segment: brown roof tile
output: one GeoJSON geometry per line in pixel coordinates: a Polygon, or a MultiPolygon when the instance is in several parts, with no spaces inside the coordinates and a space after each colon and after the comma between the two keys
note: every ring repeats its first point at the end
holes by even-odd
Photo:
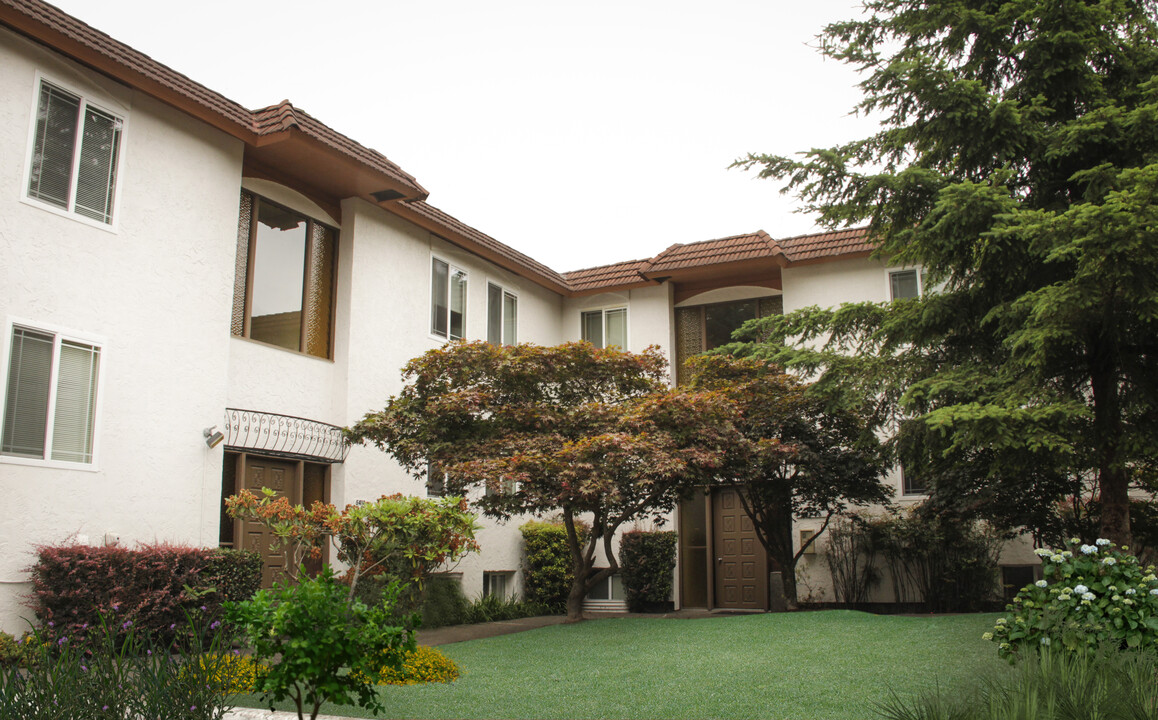
{"type": "Polygon", "coordinates": [[[761,230],[752,233],[693,243],[672,245],[649,261],[643,271],[649,274],[666,271],[721,264],[752,259],[773,257],[783,254],[777,242],[761,230]]]}
{"type": "Polygon", "coordinates": [[[655,284],[641,275],[642,269],[647,266],[650,260],[639,260],[625,261],[612,264],[566,272],[563,275],[573,292],[584,292],[604,288],[609,288],[640,284],[655,284]]]}
{"type": "MultiPolygon", "coordinates": [[[[311,117],[288,102],[253,112],[51,5],[39,0],[0,0],[0,11],[7,7],[8,25],[52,46],[73,44],[71,50],[81,60],[151,94],[171,94],[167,100],[179,104],[181,99],[209,112],[205,117],[217,119],[217,126],[249,143],[256,137],[295,128],[332,149],[348,156],[376,171],[383,173],[413,190],[415,195],[425,197],[427,193],[412,177],[380,153],[365,147],[311,117]]],[[[69,55],[70,48],[56,47],[69,55]]]]}
{"type": "Polygon", "coordinates": [[[258,135],[268,135],[293,129],[299,130],[310,137],[371,167],[390,176],[404,184],[416,190],[425,198],[427,193],[417,182],[415,178],[377,151],[366,147],[322,123],[304,111],[295,107],[287,100],[283,100],[280,104],[253,111],[253,126],[258,135]]]}
{"type": "Polygon", "coordinates": [[[873,245],[869,242],[867,228],[853,228],[798,236],[780,239],[779,243],[791,263],[818,260],[848,255],[862,255],[873,251],[873,245]]]}

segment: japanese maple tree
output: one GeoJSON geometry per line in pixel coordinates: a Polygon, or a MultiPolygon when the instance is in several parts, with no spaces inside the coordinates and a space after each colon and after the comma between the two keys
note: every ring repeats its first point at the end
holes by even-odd
{"type": "Polygon", "coordinates": [[[478,342],[449,344],[410,361],[404,369],[405,387],[379,412],[371,413],[347,432],[353,442],[370,443],[390,453],[415,476],[423,476],[429,463],[445,473],[448,490],[456,492],[483,485],[493,491],[477,501],[484,514],[501,520],[522,513],[559,513],[566,528],[575,578],[568,599],[568,617],[581,620],[583,599],[590,590],[619,570],[612,538],[625,523],[670,511],[684,492],[710,482],[740,438],[732,423],[734,406],[722,393],[669,388],[666,360],[656,347],[637,353],[576,342],[550,347],[527,344],[505,347],[478,342]],[[591,525],[585,540],[575,526],[581,520],[591,525]],[[607,567],[596,568],[600,546],[607,567]]]}

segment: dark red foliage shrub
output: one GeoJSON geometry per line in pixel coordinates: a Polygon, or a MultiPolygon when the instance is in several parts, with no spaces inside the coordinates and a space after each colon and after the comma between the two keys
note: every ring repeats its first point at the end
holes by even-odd
{"type": "Polygon", "coordinates": [[[95,547],[80,545],[41,546],[31,570],[32,589],[28,604],[42,627],[52,627],[55,633],[81,638],[98,626],[103,616],[122,628],[134,627],[138,632],[151,634],[163,641],[188,628],[188,619],[203,620],[205,625],[220,616],[221,602],[238,594],[235,585],[254,587],[253,568],[260,574],[260,563],[233,551],[159,544],[132,549],[121,547],[95,547]]]}

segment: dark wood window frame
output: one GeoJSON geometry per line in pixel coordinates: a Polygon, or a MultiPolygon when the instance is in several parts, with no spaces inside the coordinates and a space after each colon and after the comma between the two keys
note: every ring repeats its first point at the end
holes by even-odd
{"type": "Polygon", "coordinates": [[[267,199],[244,189],[241,194],[231,331],[233,335],[274,347],[325,359],[333,359],[339,241],[339,230],[298,211],[267,199]],[[263,205],[270,205],[282,211],[299,217],[306,222],[306,244],[303,267],[302,305],[297,348],[263,341],[252,337],[252,308],[259,211],[263,205]],[[311,327],[311,321],[324,326],[320,331],[311,327]],[[319,255],[329,268],[319,267],[319,255]]]}

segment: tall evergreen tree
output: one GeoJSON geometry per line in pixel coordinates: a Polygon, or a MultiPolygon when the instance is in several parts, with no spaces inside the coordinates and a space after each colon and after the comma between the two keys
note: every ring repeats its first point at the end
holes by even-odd
{"type": "Polygon", "coordinates": [[[1087,482],[1095,488],[1101,509],[1100,534],[1122,544],[1130,539],[1128,491],[1132,483],[1152,483],[1158,448],[1158,123],[1158,27],[1154,0],[868,0],[863,19],[829,25],[820,37],[822,53],[860,68],[864,98],[857,109],[882,116],[881,130],[869,138],[796,156],[752,155],[736,163],[780,180],[829,226],[866,224],[882,258],[922,267],[932,292],[920,300],[803,313],[765,323],[765,345],[750,349],[781,362],[827,372],[817,387],[861,392],[899,432],[896,447],[929,474],[934,501],[967,503],[1036,533],[1056,519],[1055,502],[1087,482]],[[787,348],[777,344],[793,337],[817,344],[787,348]]]}

